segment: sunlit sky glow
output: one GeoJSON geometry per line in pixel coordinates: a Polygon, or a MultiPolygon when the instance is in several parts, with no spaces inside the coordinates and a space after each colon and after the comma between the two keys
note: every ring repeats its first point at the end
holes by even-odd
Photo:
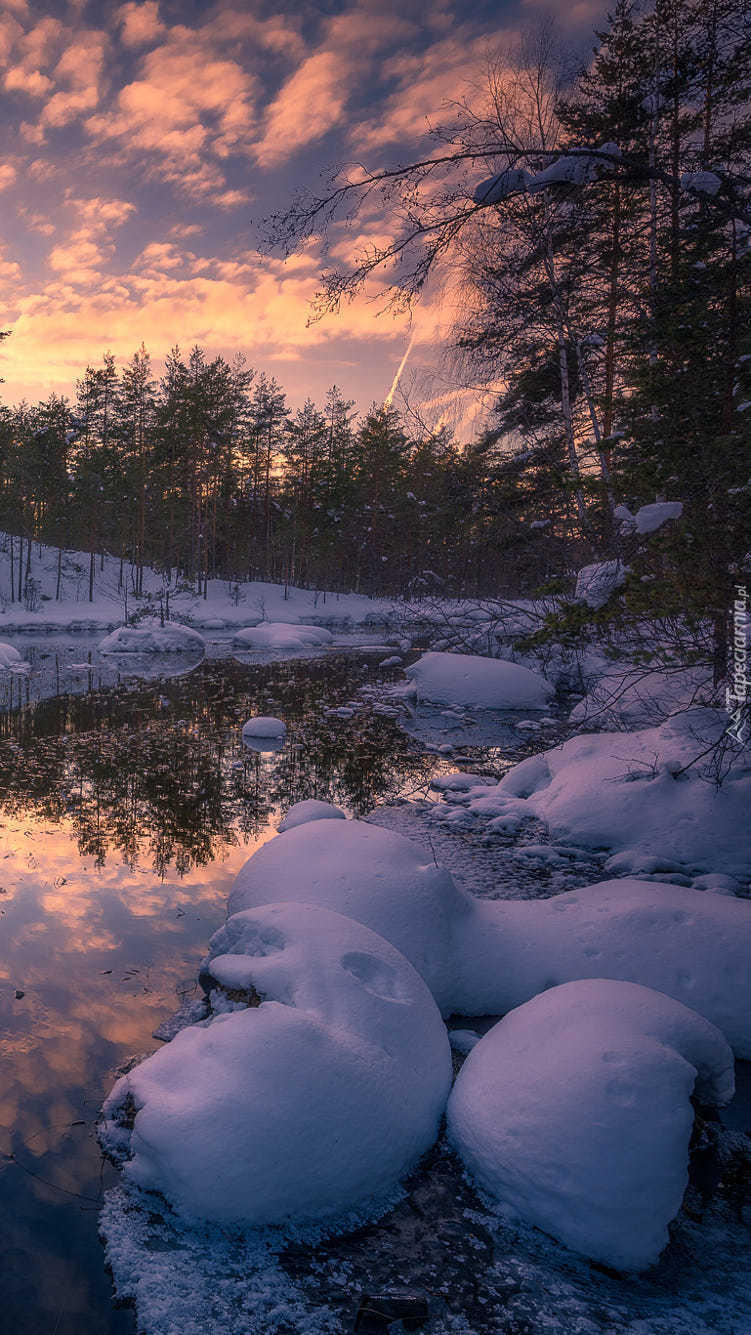
{"type": "MultiPolygon", "coordinates": [[[[202,343],[211,354],[245,352],[249,364],[279,377],[295,404],[336,382],[363,407],[387,394],[412,331],[414,365],[429,361],[446,308],[436,292],[417,316],[415,331],[363,300],[323,323],[305,327],[320,261],[315,245],[288,260],[259,253],[254,223],[287,201],[297,184],[313,185],[332,164],[359,161],[375,166],[405,159],[420,151],[429,119],[441,121],[443,103],[482,82],[489,57],[539,8],[535,0],[418,3],[414,0],[256,4],[233,0],[215,5],[149,0],[112,5],[69,0],[47,5],[21,0],[0,0],[4,152],[0,159],[2,326],[13,332],[0,351],[4,401],[72,392],[77,374],[109,349],[121,362],[145,340],[157,367],[170,346],[202,343]]],[[[575,42],[581,43],[601,9],[595,0],[549,0],[575,42]]],[[[341,254],[357,246],[357,234],[341,232],[341,254]]],[[[362,229],[377,232],[379,219],[363,219],[362,229]]]]}

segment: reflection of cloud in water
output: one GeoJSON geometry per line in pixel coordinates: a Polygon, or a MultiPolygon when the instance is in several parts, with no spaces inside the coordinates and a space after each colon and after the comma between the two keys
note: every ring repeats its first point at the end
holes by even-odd
{"type": "Polygon", "coordinates": [[[2,864],[4,920],[0,969],[0,1030],[5,1058],[0,1114],[6,1142],[11,1127],[34,1157],[54,1149],[87,1102],[85,1117],[94,1117],[109,1070],[130,1053],[157,1046],[149,1035],[177,1006],[176,984],[194,975],[209,935],[223,919],[229,885],[251,848],[237,846],[209,874],[199,869],[161,883],[114,862],[100,869],[76,853],[67,824],[55,830],[32,824],[35,867],[28,868],[29,821],[7,826],[2,864]],[[15,988],[23,988],[23,999],[15,999],[15,988]]]}
{"type": "Polygon", "coordinates": [[[256,845],[273,836],[281,815],[293,801],[314,795],[361,812],[430,770],[391,723],[359,717],[349,722],[325,718],[325,707],[348,699],[362,682],[362,666],[343,657],[268,667],[203,661],[178,680],[140,687],[136,677],[121,686],[111,664],[72,669],[88,655],[79,639],[62,654],[40,646],[30,673],[4,701],[12,710],[0,719],[0,787],[4,836],[0,857],[0,1021],[4,1063],[0,1095],[0,1152],[17,1154],[17,1161],[2,1161],[3,1287],[4,1314],[17,1335],[55,1329],[59,1310],[65,1309],[60,1335],[86,1330],[108,1335],[132,1330],[132,1318],[113,1312],[96,1229],[101,1165],[92,1125],[117,1066],[129,1057],[156,1049],[153,1031],[190,995],[209,937],[224,919],[227,892],[237,870],[256,845]],[[243,750],[240,729],[250,713],[282,712],[291,729],[285,749],[264,754],[243,750]],[[25,1277],[42,1273],[45,1285],[26,1284],[25,1277]]]}

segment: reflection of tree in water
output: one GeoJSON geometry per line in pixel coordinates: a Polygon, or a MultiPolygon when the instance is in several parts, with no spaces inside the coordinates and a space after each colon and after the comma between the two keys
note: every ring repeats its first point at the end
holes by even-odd
{"type": "Polygon", "coordinates": [[[119,687],[79,696],[58,696],[0,716],[0,809],[7,815],[33,815],[54,822],[70,820],[81,852],[101,863],[116,849],[130,866],[147,857],[162,876],[173,863],[178,875],[212,860],[244,834],[255,835],[268,824],[272,810],[312,796],[342,804],[358,814],[396,794],[406,784],[426,784],[432,765],[391,721],[367,711],[347,720],[323,718],[323,710],[354,693],[371,671],[351,655],[250,667],[229,661],[203,663],[189,676],[134,689],[119,687]],[[288,724],[288,744],[279,754],[261,755],[243,749],[239,731],[249,714],[279,713],[288,724]]]}

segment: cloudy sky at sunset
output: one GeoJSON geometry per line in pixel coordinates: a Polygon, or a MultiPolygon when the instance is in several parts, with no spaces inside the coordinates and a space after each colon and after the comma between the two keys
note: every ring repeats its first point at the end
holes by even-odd
{"type": "MultiPolygon", "coordinates": [[[[0,0],[4,155],[0,158],[2,326],[13,330],[0,351],[4,401],[72,391],[77,373],[109,348],[122,361],[144,340],[157,364],[172,344],[202,343],[211,354],[244,351],[250,364],[280,377],[293,402],[322,395],[333,381],[364,406],[387,391],[409,336],[405,320],[377,315],[373,304],[358,302],[334,318],[306,329],[309,300],[315,288],[319,257],[314,247],[286,261],[257,252],[255,222],[285,203],[296,184],[313,184],[333,164],[360,161],[374,167],[418,153],[429,119],[441,120],[441,105],[481,80],[490,54],[538,8],[535,0],[460,1],[379,0],[201,4],[168,0],[108,5],[77,0],[0,0]]],[[[593,0],[558,1],[559,17],[581,44],[601,6],[593,0]]],[[[418,318],[414,361],[428,360],[439,308],[436,300],[418,318]]]]}

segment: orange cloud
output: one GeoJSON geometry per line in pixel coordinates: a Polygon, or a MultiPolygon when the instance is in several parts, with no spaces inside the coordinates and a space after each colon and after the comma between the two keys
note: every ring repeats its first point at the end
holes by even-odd
{"type": "Polygon", "coordinates": [[[64,85],[47,100],[42,109],[40,120],[41,126],[58,127],[66,125],[84,113],[95,109],[98,104],[107,40],[105,34],[91,30],[83,32],[64,50],[53,72],[54,83],[64,85]]]}
{"type": "Polygon", "coordinates": [[[145,3],[125,3],[116,13],[121,26],[121,40],[127,47],[139,47],[153,42],[164,33],[165,29],[159,18],[159,7],[155,0],[145,0],[145,3]]]}
{"type": "Polygon", "coordinates": [[[212,54],[197,34],[184,27],[173,28],[167,40],[143,58],[139,78],[126,85],[120,92],[112,111],[88,118],[85,129],[98,143],[117,142],[119,150],[130,156],[137,152],[153,154],[160,174],[180,187],[184,193],[198,197],[216,193],[221,207],[233,207],[247,198],[244,192],[227,193],[225,177],[214,159],[223,157],[246,143],[255,120],[256,78],[237,61],[212,54]]]}
{"type": "Polygon", "coordinates": [[[263,137],[255,147],[255,154],[260,165],[266,166],[288,158],[306,144],[321,138],[325,133],[342,120],[347,100],[347,82],[349,71],[343,68],[335,52],[323,51],[308,57],[285,84],[268,109],[263,137]]]}
{"type": "Polygon", "coordinates": [[[384,75],[398,86],[379,108],[378,116],[354,125],[349,137],[359,151],[376,151],[389,144],[415,141],[425,135],[430,125],[446,119],[448,103],[462,94],[471,83],[481,82],[487,68],[490,49],[487,35],[471,38],[458,35],[439,41],[420,54],[401,54],[389,60],[384,67],[384,75]]]}
{"type": "Polygon", "coordinates": [[[7,91],[21,91],[33,97],[40,97],[46,94],[53,86],[50,78],[42,73],[37,69],[30,69],[23,65],[8,68],[4,78],[4,85],[7,91]]]}

